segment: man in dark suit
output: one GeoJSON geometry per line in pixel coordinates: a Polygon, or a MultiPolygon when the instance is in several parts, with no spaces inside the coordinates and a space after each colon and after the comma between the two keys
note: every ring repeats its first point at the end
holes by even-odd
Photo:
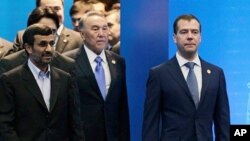
{"type": "Polygon", "coordinates": [[[226,88],[225,76],[222,69],[205,61],[198,56],[198,47],[201,41],[201,26],[199,21],[194,15],[181,15],[174,21],[174,41],[176,44],[178,50],[175,57],[164,63],[151,69],[147,83],[146,98],[144,108],[143,133],[143,141],[191,141],[213,141],[213,134],[212,129],[214,124],[214,133],[216,141],[229,141],[229,135],[230,115],[228,98],[226,88]]]}
{"type": "Polygon", "coordinates": [[[1,75],[0,80],[0,139],[2,141],[79,141],[83,141],[83,134],[80,119],[80,110],[76,90],[73,85],[71,78],[69,74],[61,70],[49,65],[53,57],[54,48],[53,47],[55,36],[52,29],[48,26],[40,24],[34,24],[27,28],[23,36],[25,49],[29,56],[28,62],[1,75]]]}
{"type": "MultiPolygon", "coordinates": [[[[49,26],[53,29],[55,30],[59,28],[59,19],[55,12],[50,8],[46,7],[37,7],[39,8],[35,8],[31,13],[28,18],[27,26],[29,26],[33,24],[38,23],[44,24],[49,26]]],[[[5,57],[0,60],[0,74],[9,70],[17,66],[22,64],[27,61],[28,56],[24,50],[19,50],[21,51],[16,52],[5,57]]],[[[69,72],[73,66],[74,60],[68,57],[62,55],[58,52],[56,51],[55,50],[53,59],[51,63],[54,66],[67,72],[69,72]]],[[[24,39],[20,38],[20,41],[22,41],[24,39]]],[[[22,37],[23,36],[23,32],[21,32],[22,37]]]]}
{"type": "Polygon", "coordinates": [[[13,48],[13,47],[12,43],[2,38],[0,38],[0,59],[5,56],[6,56],[10,54],[14,51],[13,48]]]}
{"type": "Polygon", "coordinates": [[[80,32],[84,40],[84,44],[76,54],[75,58],[76,66],[74,72],[76,81],[78,85],[81,109],[81,115],[86,141],[130,141],[129,118],[126,84],[125,63],[124,59],[117,55],[109,51],[105,50],[108,43],[108,26],[105,17],[100,13],[93,11],[85,14],[83,18],[79,21],[80,32]]]}
{"type": "MultiPolygon", "coordinates": [[[[60,26],[57,31],[56,44],[56,49],[54,49],[60,53],[69,51],[76,48],[80,47],[82,43],[82,40],[78,32],[76,32],[68,28],[67,28],[63,25],[64,19],[64,0],[36,0],[36,6],[37,8],[41,6],[42,7],[49,7],[53,9],[56,13],[59,19],[59,22],[60,26]]],[[[23,31],[19,31],[14,42],[14,47],[16,51],[22,49],[22,35],[23,31]]]]}

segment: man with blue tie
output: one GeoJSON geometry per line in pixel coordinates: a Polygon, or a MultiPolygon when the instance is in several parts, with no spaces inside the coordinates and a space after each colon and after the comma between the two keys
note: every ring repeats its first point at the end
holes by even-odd
{"type": "Polygon", "coordinates": [[[94,11],[90,11],[83,16],[80,21],[79,24],[80,33],[84,41],[83,45],[80,49],[74,56],[76,66],[74,72],[78,87],[81,106],[81,118],[83,123],[84,133],[86,141],[130,141],[129,118],[126,83],[125,66],[125,60],[118,55],[110,51],[106,50],[108,43],[108,38],[109,28],[105,16],[101,13],[94,11]]]}
{"type": "Polygon", "coordinates": [[[46,25],[40,24],[33,24],[26,29],[23,35],[24,48],[28,56],[27,62],[1,75],[0,80],[0,140],[3,141],[84,141],[80,117],[80,109],[76,90],[73,85],[70,75],[67,73],[50,65],[53,58],[55,34],[52,28],[46,25]]]}
{"type": "Polygon", "coordinates": [[[146,97],[144,105],[143,136],[142,134],[143,141],[211,141],[215,138],[216,141],[229,141],[229,133],[230,118],[229,105],[226,87],[225,77],[222,69],[205,61],[198,56],[198,47],[201,41],[201,25],[199,21],[194,15],[187,15],[178,16],[173,25],[174,30],[174,34],[173,38],[178,50],[175,56],[170,60],[155,67],[150,70],[149,77],[147,83],[146,97]],[[214,138],[213,135],[213,124],[214,126],[214,138]]]}

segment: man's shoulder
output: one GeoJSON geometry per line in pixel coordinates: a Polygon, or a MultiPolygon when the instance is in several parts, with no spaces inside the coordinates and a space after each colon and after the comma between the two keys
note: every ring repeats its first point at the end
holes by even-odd
{"type": "Polygon", "coordinates": [[[0,73],[6,72],[7,71],[13,68],[14,68],[19,65],[23,64],[27,59],[27,55],[25,51],[24,50],[20,50],[22,51],[19,51],[4,57],[0,60],[0,73]]]}
{"type": "Polygon", "coordinates": [[[0,38],[0,58],[5,57],[3,56],[8,55],[13,52],[13,43],[12,43],[7,40],[0,38]]]}
{"type": "Polygon", "coordinates": [[[57,52],[55,52],[55,58],[59,60],[57,61],[60,61],[60,63],[73,64],[74,64],[75,61],[73,61],[75,60],[67,56],[57,52]]]}
{"type": "Polygon", "coordinates": [[[9,79],[11,81],[16,81],[20,80],[18,79],[21,75],[22,77],[22,73],[24,70],[24,65],[22,64],[23,65],[19,65],[14,68],[11,69],[5,72],[4,72],[0,75],[1,77],[5,77],[9,79]]]}
{"type": "Polygon", "coordinates": [[[215,70],[222,71],[222,68],[216,65],[206,61],[202,59],[200,59],[201,61],[201,67],[203,68],[204,67],[215,70]]]}
{"type": "Polygon", "coordinates": [[[27,56],[26,52],[24,51],[26,50],[21,50],[19,51],[9,55],[2,58],[2,60],[7,61],[14,61],[22,57],[26,58],[27,56]]]}
{"type": "Polygon", "coordinates": [[[78,47],[80,48],[76,48],[72,50],[67,51],[62,53],[62,55],[67,56],[67,57],[75,59],[77,54],[80,50],[82,47],[78,47]]]}
{"type": "Polygon", "coordinates": [[[72,36],[78,38],[82,39],[81,38],[80,33],[66,27],[64,27],[62,31],[62,35],[63,34],[67,36],[72,36]]]}

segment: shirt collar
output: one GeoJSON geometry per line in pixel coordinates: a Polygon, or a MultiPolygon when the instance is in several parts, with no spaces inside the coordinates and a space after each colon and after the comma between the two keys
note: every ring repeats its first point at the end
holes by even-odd
{"type": "MultiPolygon", "coordinates": [[[[176,53],[176,57],[180,67],[184,66],[187,62],[189,62],[191,62],[183,57],[177,52],[176,53]]],[[[193,59],[195,60],[190,61],[192,62],[194,62],[196,65],[201,66],[201,63],[199,58],[198,55],[199,57],[198,53],[197,56],[193,59]]]]}
{"type": "Polygon", "coordinates": [[[64,27],[64,25],[62,23],[57,30],[57,34],[56,32],[57,36],[60,36],[62,31],[64,27]]]}
{"type": "Polygon", "coordinates": [[[90,63],[91,63],[95,62],[95,58],[98,56],[100,56],[102,58],[103,62],[103,63],[107,63],[106,56],[105,55],[105,51],[103,50],[100,55],[98,55],[91,50],[85,45],[84,44],[84,48],[89,59],[90,63]]]}
{"type": "MultiPolygon", "coordinates": [[[[30,59],[28,59],[28,66],[30,69],[32,73],[36,80],[37,78],[38,80],[39,74],[41,71],[39,68],[34,65],[30,59]]],[[[45,71],[47,77],[49,78],[50,76],[50,65],[48,65],[48,69],[46,73],[45,71]]]]}

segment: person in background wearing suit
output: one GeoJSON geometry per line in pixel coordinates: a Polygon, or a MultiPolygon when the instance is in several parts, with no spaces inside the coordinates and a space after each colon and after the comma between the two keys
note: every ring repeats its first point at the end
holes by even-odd
{"type": "Polygon", "coordinates": [[[203,60],[198,54],[198,48],[201,41],[201,25],[198,19],[192,15],[187,14],[177,17],[173,25],[174,31],[173,38],[178,50],[172,59],[155,67],[150,70],[147,83],[146,96],[144,108],[144,113],[142,137],[142,141],[181,141],[213,141],[213,133],[212,129],[214,124],[214,133],[216,141],[229,141],[229,137],[230,113],[224,73],[222,69],[203,60]]]}
{"type": "Polygon", "coordinates": [[[79,32],[79,27],[78,29],[80,19],[83,15],[92,9],[92,5],[84,1],[77,1],[74,3],[73,4],[70,9],[70,14],[73,27],[75,31],[79,32]]]}
{"type": "Polygon", "coordinates": [[[77,93],[70,75],[68,73],[49,65],[53,57],[55,38],[55,32],[48,26],[41,24],[33,24],[26,29],[23,36],[24,47],[29,57],[28,61],[25,64],[15,68],[1,75],[0,80],[0,139],[2,141],[79,141],[83,141],[83,133],[80,118],[80,111],[77,93]]]}
{"type": "Polygon", "coordinates": [[[106,16],[106,20],[107,19],[110,32],[109,33],[109,41],[110,47],[108,49],[118,54],[120,54],[120,10],[115,9],[110,11],[109,11],[106,16]]]}
{"type": "Polygon", "coordinates": [[[5,56],[9,55],[10,54],[14,51],[13,48],[13,44],[10,42],[2,38],[0,38],[0,59],[5,56]]]}
{"type": "MultiPolygon", "coordinates": [[[[60,53],[66,52],[79,47],[81,46],[82,42],[80,35],[76,32],[68,28],[67,28],[63,25],[64,21],[64,0],[36,0],[36,7],[49,7],[55,11],[59,19],[59,27],[57,30],[56,35],[57,35],[55,43],[55,50],[59,52],[60,53]]],[[[22,49],[22,40],[20,40],[21,37],[19,36],[18,35],[14,41],[14,47],[16,51],[18,51],[22,49]]]]}
{"type": "Polygon", "coordinates": [[[83,128],[86,141],[130,141],[129,116],[126,82],[125,65],[125,60],[116,54],[106,50],[108,43],[108,25],[105,17],[102,13],[95,11],[90,11],[81,18],[79,25],[80,32],[85,43],[75,55],[75,61],[76,65],[73,75],[78,87],[81,106],[81,118],[84,126],[83,128]]]}
{"type": "MultiPolygon", "coordinates": [[[[35,8],[28,17],[27,26],[29,26],[33,24],[38,23],[44,24],[49,26],[54,30],[58,29],[59,27],[59,21],[58,17],[54,11],[51,8],[47,7],[37,7],[39,8],[35,8]]],[[[0,60],[0,74],[20,65],[26,62],[28,57],[24,49],[9,55],[5,57],[0,60]]],[[[72,68],[74,63],[74,60],[66,56],[61,55],[61,54],[56,51],[54,53],[53,61],[52,59],[51,65],[52,65],[69,73],[72,68]]],[[[18,31],[19,38],[20,36],[19,40],[23,45],[23,40],[22,38],[24,31],[20,31],[19,33],[18,31]]]]}

